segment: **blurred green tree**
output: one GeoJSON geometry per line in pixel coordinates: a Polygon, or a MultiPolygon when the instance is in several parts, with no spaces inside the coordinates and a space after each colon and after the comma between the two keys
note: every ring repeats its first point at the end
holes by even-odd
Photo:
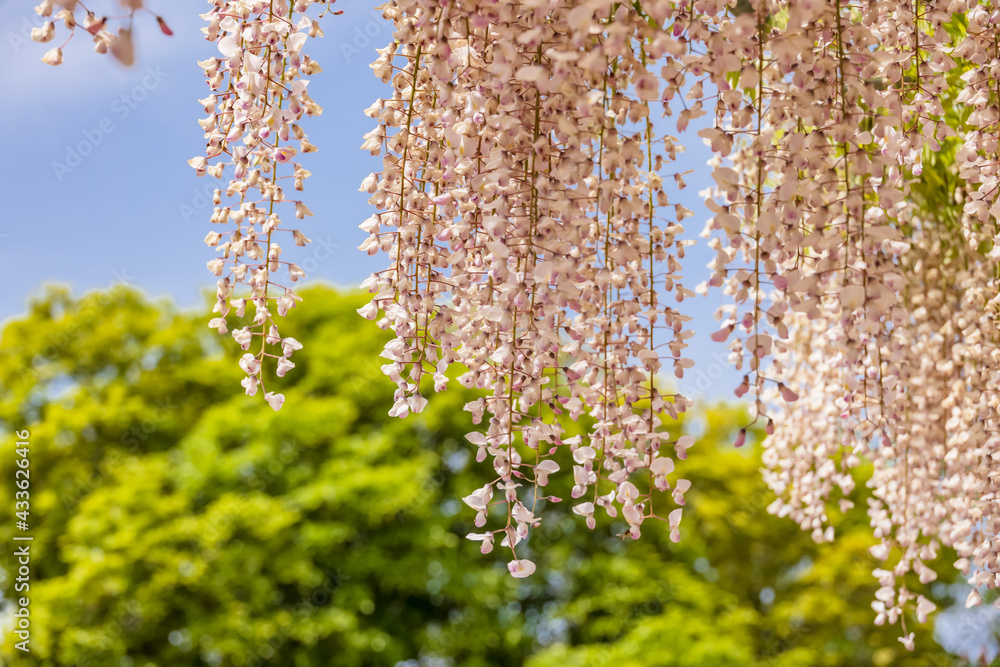
{"type": "MultiPolygon", "coordinates": [[[[684,472],[692,482],[680,544],[670,543],[666,526],[644,524],[642,541],[619,540],[626,526],[606,519],[590,532],[579,517],[550,516],[528,542],[540,571],[528,580],[511,580],[501,556],[483,556],[463,535],[476,530],[460,497],[486,482],[468,467],[474,452],[463,436],[473,428],[460,391],[434,396],[425,412],[404,422],[386,416],[393,390],[376,360],[386,336],[354,313],[365,298],[315,287],[303,293],[311,308],[293,312],[286,334],[306,343],[285,409],[275,414],[238,392],[237,350],[223,347],[202,322],[122,288],[76,299],[56,288],[32,303],[27,317],[6,324],[0,342],[0,431],[7,443],[13,430],[31,430],[32,663],[43,666],[114,667],[401,665],[698,665],[954,665],[925,626],[911,655],[896,640],[898,629],[872,627],[871,537],[861,508],[842,518],[842,536],[834,547],[817,547],[792,523],[766,514],[770,495],[759,479],[757,452],[729,447],[742,416],[736,407],[708,408],[689,426],[703,432],[684,472]]],[[[4,599],[14,597],[10,555],[0,571],[4,599]]],[[[0,457],[0,479],[13,479],[12,456],[0,457]]],[[[13,521],[0,522],[0,541],[11,544],[13,521]]],[[[4,661],[16,655],[9,634],[0,647],[4,661]]],[[[2,506],[10,507],[10,484],[3,484],[2,506]]]]}

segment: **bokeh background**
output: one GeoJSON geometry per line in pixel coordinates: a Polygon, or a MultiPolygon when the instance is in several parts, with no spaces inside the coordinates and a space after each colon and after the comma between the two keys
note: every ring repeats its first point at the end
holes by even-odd
{"type": "MultiPolygon", "coordinates": [[[[875,628],[864,484],[855,491],[857,510],[840,518],[837,545],[819,548],[793,524],[766,513],[772,496],[759,480],[759,434],[741,451],[730,446],[747,413],[730,399],[740,376],[726,365],[726,350],[703,335],[692,338],[693,371],[673,384],[699,404],[675,429],[699,436],[684,472],[692,482],[679,545],[658,526],[644,526],[642,541],[620,540],[625,525],[606,519],[592,532],[564,507],[545,507],[543,527],[527,543],[539,572],[526,581],[509,578],[502,553],[484,554],[463,535],[476,529],[460,498],[485,482],[463,435],[473,429],[460,386],[433,398],[424,414],[401,421],[387,417],[393,386],[378,369],[385,334],[353,312],[364,302],[353,287],[380,265],[355,249],[366,237],[356,226],[371,213],[358,183],[380,163],[358,147],[371,122],[361,111],[385,91],[367,65],[393,35],[369,0],[346,1],[310,51],[324,68],[309,90],[326,111],[306,128],[320,152],[311,156],[305,197],[314,214],[306,233],[315,241],[298,260],[314,283],[284,332],[306,343],[282,389],[289,400],[279,414],[241,393],[234,343],[207,330],[210,250],[203,245],[216,181],[196,177],[186,160],[202,152],[198,99],[207,93],[196,61],[216,54],[200,34],[202,3],[186,0],[157,3],[176,36],[160,36],[151,17],[139,26],[140,58],[130,70],[94,53],[79,35],[66,49],[66,64],[54,69],[39,62],[44,48],[27,37],[39,21],[29,0],[0,0],[0,127],[7,151],[0,165],[5,207],[0,223],[0,491],[2,559],[0,570],[0,664],[94,667],[393,665],[675,666],[944,665],[989,664],[997,656],[995,608],[960,609],[968,591],[943,557],[940,579],[927,592],[946,611],[918,630],[917,651],[907,654],[897,640],[898,628],[875,628]],[[32,433],[32,654],[17,653],[9,630],[13,546],[13,431],[26,428],[32,433]]],[[[697,238],[707,214],[698,192],[706,188],[708,151],[694,135],[690,129],[678,169],[692,172],[678,202],[693,210],[685,237],[697,238]]],[[[718,294],[680,304],[699,332],[711,332],[718,294]]],[[[703,245],[689,252],[687,278],[693,288],[711,255],[703,245]]]]}

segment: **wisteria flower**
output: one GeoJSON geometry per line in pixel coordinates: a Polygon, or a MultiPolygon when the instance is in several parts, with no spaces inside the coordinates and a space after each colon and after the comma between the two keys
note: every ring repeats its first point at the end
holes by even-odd
{"type": "Polygon", "coordinates": [[[518,578],[525,578],[533,574],[536,568],[535,564],[531,561],[526,559],[512,560],[508,564],[508,569],[513,577],[518,578]]]}

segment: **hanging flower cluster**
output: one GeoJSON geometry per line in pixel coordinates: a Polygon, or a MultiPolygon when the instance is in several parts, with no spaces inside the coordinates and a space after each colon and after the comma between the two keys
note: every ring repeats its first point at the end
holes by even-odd
{"type": "Polygon", "coordinates": [[[387,254],[387,266],[364,284],[376,296],[360,313],[396,333],[383,355],[397,388],[393,416],[421,411],[427,389],[444,390],[453,363],[464,370],[458,381],[489,393],[466,407],[485,428],[467,436],[494,468],[496,479],[464,499],[486,531],[470,535],[490,551],[497,535],[512,552],[511,573],[526,577],[534,568],[515,548],[539,522],[534,505],[559,467],[552,457],[561,445],[573,452],[573,510],[593,526],[597,510],[626,519],[633,538],[645,519],[667,517],[676,538],[681,508],[652,507],[657,491],[673,491],[665,504],[680,506],[688,483],[672,476],[692,439],[671,440],[660,418],[685,410],[687,399],[659,391],[655,376],[686,369],[684,317],[666,303],[692,295],[681,281],[683,207],[670,206],[666,172],[682,147],[675,138],[655,134],[651,105],[674,117],[679,133],[703,115],[711,122],[697,133],[716,153],[706,238],[717,255],[701,291],[716,287],[730,298],[714,341],[729,341],[733,362],[747,374],[735,394],[753,399],[751,418],[772,435],[765,446],[766,478],[779,497],[771,510],[793,517],[819,541],[834,539],[828,501],[848,510],[854,468],[865,458],[876,462],[870,518],[880,544],[872,553],[894,563],[875,572],[882,585],[875,607],[879,622],[903,620],[906,609],[923,619],[934,605],[902,584],[910,570],[926,583],[941,545],[958,549],[975,585],[999,583],[992,466],[999,400],[992,387],[997,296],[998,138],[1000,95],[996,41],[1000,10],[973,0],[845,1],[837,0],[644,1],[627,5],[608,1],[532,0],[515,5],[474,0],[452,3],[394,0],[382,7],[397,33],[372,67],[393,93],[367,110],[377,123],[362,147],[383,158],[383,167],[362,183],[377,211],[362,227],[370,235],[361,251],[387,254]],[[918,192],[927,154],[966,189],[944,193],[948,211],[918,206],[918,192]],[[563,438],[558,415],[594,417],[586,438],[563,438]]]}
{"type": "MultiPolygon", "coordinates": [[[[912,571],[923,585],[937,576],[927,564],[946,545],[963,556],[957,564],[975,586],[997,586],[997,520],[992,465],[997,442],[997,297],[996,228],[997,114],[995,10],[964,2],[914,2],[904,3],[762,3],[738,18],[710,52],[729,47],[742,65],[737,85],[750,98],[717,110],[715,126],[703,134],[732,167],[716,163],[717,188],[709,230],[721,232],[711,241],[718,254],[711,283],[734,297],[716,340],[739,334],[732,346],[738,366],[749,358],[747,375],[737,393],[754,396],[753,417],[766,420],[765,479],[778,496],[770,511],[793,518],[819,542],[834,539],[830,514],[849,510],[855,469],[865,459],[875,463],[869,514],[877,543],[871,555],[887,564],[873,571],[881,586],[873,604],[877,623],[901,623],[904,647],[913,648],[914,634],[906,632],[906,611],[923,621],[935,605],[907,587],[903,577],[912,571]],[[921,181],[926,158],[953,151],[958,180],[944,174],[944,187],[921,181]],[[964,182],[969,192],[926,192],[964,182]],[[934,194],[942,209],[920,205],[934,194]]],[[[738,79],[730,71],[728,79],[715,81],[720,93],[738,79]]],[[[934,157],[938,170],[950,166],[934,157]]]]}
{"type": "MultiPolygon", "coordinates": [[[[670,435],[669,424],[691,401],[662,387],[660,376],[682,378],[692,362],[683,356],[691,335],[677,304],[713,288],[727,296],[713,340],[729,344],[733,363],[746,374],[735,393],[752,401],[750,419],[765,430],[764,475],[777,497],[770,510],[791,517],[819,541],[833,540],[836,516],[848,509],[860,462],[874,463],[869,514],[878,545],[876,623],[900,623],[907,648],[906,616],[926,617],[934,605],[906,584],[908,573],[925,585],[935,577],[928,565],[944,546],[960,553],[958,567],[976,587],[1000,587],[1000,510],[994,460],[1000,448],[1000,11],[994,0],[581,0],[454,0],[388,0],[381,8],[396,34],[371,67],[392,92],[367,109],[375,124],[361,146],[383,162],[362,184],[374,209],[360,250],[387,260],[363,285],[375,296],[359,313],[393,332],[383,370],[397,384],[392,416],[418,413],[452,378],[483,395],[465,406],[480,429],[466,436],[495,476],[464,499],[482,532],[469,535],[489,553],[497,540],[509,551],[512,576],[529,576],[536,568],[519,546],[540,523],[538,501],[561,501],[546,490],[553,475],[572,476],[572,509],[593,529],[600,514],[623,519],[633,539],[648,519],[666,520],[676,541],[687,483],[677,468],[695,439],[670,435]],[[706,241],[715,254],[709,279],[692,291],[682,278],[684,220],[693,213],[670,199],[685,182],[673,165],[684,148],[653,113],[671,118],[682,137],[693,120],[714,153],[706,241]],[[560,419],[587,416],[592,426],[584,436],[566,437],[560,419]]],[[[302,200],[285,198],[289,180],[299,192],[309,174],[295,158],[314,149],[298,123],[321,112],[305,90],[318,65],[302,52],[308,37],[322,34],[305,0],[212,0],[205,31],[222,55],[201,63],[212,93],[203,101],[207,154],[189,161],[200,175],[234,170],[227,189],[217,191],[212,222],[228,227],[205,238],[221,255],[208,266],[220,280],[213,328],[227,334],[226,315],[253,307],[253,325],[235,330],[248,395],[263,389],[265,364],[284,376],[299,342],[279,335],[275,321],[299,300],[290,287],[303,271],[280,257],[279,231],[303,246],[309,239],[281,222],[280,211],[311,215],[302,200]]],[[[77,3],[44,1],[37,11],[72,27],[77,3]]],[[[101,21],[94,33],[100,50],[115,44],[101,21]]],[[[52,23],[36,31],[39,42],[53,39],[52,23]]],[[[265,398],[277,410],[284,398],[265,389],[265,398]]],[[[130,42],[119,35],[119,49],[131,59],[130,42]]]]}
{"type": "MultiPolygon", "coordinates": [[[[967,602],[970,607],[982,601],[976,588],[995,585],[997,554],[997,486],[991,464],[1000,439],[996,409],[1000,402],[1000,336],[995,309],[983,306],[998,294],[998,265],[975,250],[987,237],[967,218],[963,226],[949,232],[936,225],[931,234],[916,221],[910,248],[901,258],[900,267],[908,277],[900,298],[897,325],[883,345],[882,390],[880,396],[845,377],[841,349],[842,324],[830,321],[811,321],[796,313],[791,345],[777,357],[786,363],[780,376],[804,394],[799,406],[781,411],[775,435],[767,441],[764,455],[765,479],[780,496],[770,508],[812,530],[817,541],[833,539],[825,501],[838,495],[839,510],[850,509],[846,497],[854,483],[850,473],[864,455],[874,463],[869,511],[879,544],[871,550],[875,559],[891,563],[874,571],[882,586],[873,605],[877,624],[899,619],[905,629],[905,609],[912,608],[921,620],[935,605],[907,588],[902,576],[913,571],[924,585],[938,576],[926,563],[936,558],[942,544],[955,549],[961,558],[956,564],[975,586],[967,602]],[[851,402],[867,401],[871,418],[849,430],[845,426],[851,402]]],[[[912,642],[912,633],[903,637],[904,643],[912,642]]]]}
{"type": "MultiPolygon", "coordinates": [[[[572,451],[574,511],[593,525],[598,507],[614,518],[620,511],[635,539],[648,518],[669,520],[676,540],[686,481],[667,481],[692,438],[674,439],[662,428],[661,415],[675,416],[689,405],[683,396],[662,394],[654,379],[663,369],[680,378],[692,362],[682,356],[691,333],[682,327],[686,318],[668,304],[694,295],[678,274],[685,244],[676,240],[684,210],[663,218],[669,198],[657,169],[678,152],[673,138],[654,136],[649,104],[660,100],[660,81],[649,68],[681,57],[684,45],[651,25],[650,17],[615,2],[510,4],[490,2],[436,3],[412,0],[389,3],[384,9],[397,28],[395,43],[382,51],[373,68],[394,94],[367,109],[378,124],[365,138],[364,149],[383,156],[383,168],[361,184],[378,211],[361,226],[370,235],[360,249],[370,254],[386,253],[389,266],[363,284],[376,296],[360,313],[397,335],[386,347],[384,372],[397,383],[394,416],[418,412],[428,403],[422,392],[446,388],[450,366],[463,367],[458,383],[488,392],[465,407],[484,430],[468,434],[481,462],[489,457],[497,478],[465,499],[486,531],[470,535],[489,553],[496,541],[511,551],[510,573],[529,576],[535,565],[518,554],[518,545],[539,522],[536,501],[561,499],[544,495],[549,476],[561,471],[553,456],[562,445],[572,451]],[[586,412],[595,422],[587,437],[564,438],[558,415],[576,419],[586,412]],[[674,498],[654,507],[654,493],[674,488],[674,498]],[[492,505],[502,505],[498,526],[490,523],[492,505]],[[532,451],[525,459],[518,444],[532,451]]],[[[669,83],[665,95],[676,95],[679,83],[669,83]]]]}
{"type": "Polygon", "coordinates": [[[220,255],[207,264],[210,271],[219,277],[215,310],[219,315],[208,324],[220,334],[227,334],[227,314],[243,317],[248,306],[252,308],[253,323],[230,333],[245,352],[239,363],[246,375],[242,383],[247,395],[254,396],[260,388],[269,406],[278,411],[284,402],[284,395],[266,391],[264,367],[272,364],[279,378],[293,368],[292,354],[303,347],[295,338],[281,336],[274,317],[284,316],[300,299],[290,286],[305,275],[298,265],[283,259],[279,238],[287,238],[300,247],[310,242],[302,232],[283,223],[282,214],[300,219],[313,214],[302,200],[285,190],[301,192],[310,173],[298,161],[297,155],[316,151],[300,125],[304,116],[319,116],[323,110],[307,94],[308,77],[321,71],[319,64],[303,52],[308,38],[323,35],[316,20],[306,15],[312,0],[257,0],[216,0],[205,17],[209,25],[203,29],[207,39],[217,43],[221,56],[201,62],[211,94],[199,101],[208,115],[199,121],[207,141],[206,154],[188,161],[198,174],[221,178],[228,167],[233,168],[227,188],[215,190],[212,220],[223,231],[210,231],[204,241],[220,255]]]}
{"type": "Polygon", "coordinates": [[[63,49],[75,35],[76,28],[80,26],[91,35],[95,51],[102,54],[109,53],[124,65],[129,66],[135,61],[133,34],[136,13],[146,12],[153,15],[161,32],[168,36],[173,34],[165,20],[144,6],[143,0],[120,0],[120,4],[128,13],[123,17],[100,16],[76,0],[43,0],[35,8],[36,14],[47,19],[41,27],[32,28],[31,39],[41,43],[53,42],[59,23],[70,33],[61,45],[51,48],[41,57],[44,63],[55,66],[63,63],[63,49]],[[111,31],[111,23],[121,24],[115,32],[111,31]]]}

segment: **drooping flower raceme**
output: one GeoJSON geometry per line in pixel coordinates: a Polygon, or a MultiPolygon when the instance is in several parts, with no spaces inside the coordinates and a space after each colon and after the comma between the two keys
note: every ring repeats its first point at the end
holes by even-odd
{"type": "Polygon", "coordinates": [[[715,126],[703,134],[731,166],[717,162],[712,244],[718,253],[711,282],[735,298],[721,313],[720,340],[740,331],[732,347],[738,365],[748,361],[748,374],[737,393],[752,391],[755,418],[765,420],[765,479],[778,495],[770,510],[793,518],[819,542],[835,537],[831,514],[849,509],[855,469],[864,458],[875,462],[869,514],[878,544],[871,553],[886,565],[873,571],[881,586],[874,604],[876,623],[902,623],[904,647],[912,648],[913,634],[905,634],[907,611],[922,621],[935,605],[905,584],[904,575],[913,571],[923,585],[937,576],[928,564],[945,544],[964,556],[958,565],[975,586],[994,585],[996,518],[991,470],[997,420],[993,377],[998,266],[989,253],[996,227],[987,210],[996,183],[988,178],[995,166],[971,147],[996,148],[982,132],[995,132],[995,110],[969,116],[981,129],[972,131],[955,160],[964,176],[956,180],[934,156],[944,188],[922,180],[926,159],[956,145],[963,100],[994,93],[954,93],[957,80],[982,82],[983,69],[954,59],[955,53],[973,53],[975,21],[984,21],[980,5],[953,2],[865,3],[862,10],[837,3],[755,3],[755,12],[736,17],[734,31],[716,46],[733,48],[742,68],[738,85],[756,92],[748,104],[718,110],[715,126]],[[953,214],[956,181],[985,182],[957,216],[953,214]],[[969,31],[963,31],[958,13],[971,9],[969,31]]]}
{"type": "Polygon", "coordinates": [[[361,251],[387,254],[389,266],[364,283],[376,297],[361,313],[397,335],[386,347],[384,370],[398,385],[392,414],[401,417],[423,409],[426,389],[444,390],[450,365],[466,367],[458,382],[488,393],[465,407],[485,430],[468,434],[480,461],[490,457],[496,477],[487,490],[465,498],[484,526],[494,488],[505,511],[500,526],[469,538],[500,534],[500,545],[512,550],[511,574],[527,577],[535,566],[517,555],[517,546],[538,523],[536,501],[561,500],[544,494],[550,476],[561,471],[552,457],[563,445],[573,452],[575,511],[592,519],[595,506],[628,522],[630,536],[639,537],[644,520],[666,517],[667,511],[654,506],[653,492],[672,488],[665,472],[684,451],[661,426],[661,415],[682,413],[689,404],[683,396],[662,394],[654,378],[664,369],[680,378],[688,366],[685,318],[667,303],[694,295],[677,274],[685,244],[676,240],[686,209],[672,207],[657,167],[677,154],[673,138],[655,136],[649,110],[660,98],[660,83],[648,68],[684,55],[684,45],[649,26],[649,17],[615,3],[512,5],[487,1],[441,5],[413,0],[388,3],[383,10],[396,26],[396,41],[373,63],[374,72],[393,87],[392,98],[377,101],[367,112],[377,123],[362,148],[383,156],[383,168],[361,184],[378,211],[361,227],[370,234],[361,251]],[[576,418],[586,412],[596,420],[585,440],[564,438],[558,415],[576,418]],[[533,451],[524,459],[519,444],[533,451]]]}
{"type": "Polygon", "coordinates": [[[251,397],[260,390],[273,410],[280,410],[285,396],[265,390],[265,370],[273,364],[279,378],[293,368],[292,354],[303,347],[295,338],[281,336],[276,322],[300,301],[291,285],[303,277],[302,269],[284,258],[279,241],[304,247],[310,240],[287,221],[313,215],[299,195],[310,173],[299,161],[302,155],[316,151],[300,125],[305,116],[319,116],[322,110],[307,93],[308,77],[321,71],[319,64],[304,53],[308,38],[322,35],[316,19],[308,17],[311,0],[231,1],[218,0],[204,17],[209,25],[203,30],[208,40],[216,42],[220,55],[201,62],[211,94],[199,101],[208,115],[200,121],[207,143],[205,155],[188,161],[198,174],[229,178],[227,187],[215,190],[212,221],[219,229],[208,233],[204,242],[219,253],[207,266],[219,278],[215,310],[219,315],[208,324],[222,335],[228,333],[227,315],[253,315],[252,323],[229,332],[241,348],[247,351],[239,363],[246,376],[241,384],[251,397]]]}
{"type": "MultiPolygon", "coordinates": [[[[975,2],[810,1],[579,3],[538,0],[514,6],[485,2],[435,3],[397,0],[383,6],[396,36],[372,66],[394,92],[368,109],[377,123],[362,148],[383,156],[383,168],[362,183],[377,211],[362,227],[370,236],[361,251],[387,254],[387,266],[365,284],[375,297],[360,313],[396,333],[383,355],[398,387],[392,414],[403,416],[423,408],[422,379],[441,391],[455,362],[469,370],[458,380],[491,393],[466,407],[486,428],[468,438],[497,473],[490,490],[465,499],[483,526],[493,503],[507,508],[498,529],[469,536],[492,547],[495,532],[512,551],[538,520],[531,504],[558,469],[551,456],[563,445],[573,453],[574,510],[593,527],[598,508],[624,519],[633,538],[651,516],[654,490],[672,491],[670,500],[681,506],[687,481],[674,479],[674,463],[692,443],[666,442],[660,418],[686,408],[684,397],[661,395],[652,380],[665,366],[680,378],[685,367],[683,318],[660,301],[672,291],[679,302],[689,295],[680,279],[682,206],[670,209],[662,170],[682,148],[674,138],[654,137],[649,103],[660,102],[682,132],[702,115],[711,123],[697,133],[715,152],[707,239],[717,255],[703,289],[720,288],[729,297],[715,341],[730,341],[733,361],[747,373],[736,394],[753,398],[751,418],[772,435],[766,446],[767,480],[780,497],[771,510],[792,516],[820,542],[834,537],[826,501],[840,494],[839,510],[848,509],[854,469],[864,457],[877,461],[871,515],[880,557],[896,559],[892,568],[879,568],[878,622],[898,622],[909,609],[922,619],[934,605],[900,583],[909,570],[929,582],[928,566],[942,544],[959,549],[976,585],[993,584],[994,550],[994,526],[981,520],[993,498],[989,473],[998,404],[981,364],[993,334],[997,289],[991,252],[996,234],[998,101],[995,86],[995,9],[975,2]],[[947,218],[953,192],[942,207],[921,205],[924,156],[965,141],[956,157],[961,179],[977,186],[958,221],[947,218]],[[586,414],[597,421],[585,440],[563,439],[557,416],[586,414]],[[925,368],[939,337],[971,336],[934,364],[944,391],[925,368]],[[963,306],[955,316],[939,314],[946,284],[963,306]],[[957,520],[942,522],[942,497],[949,497],[957,520]],[[956,108],[971,106],[968,127],[956,108]],[[968,378],[983,378],[970,395],[968,378]],[[516,443],[535,451],[525,460],[516,443]]],[[[533,569],[515,554],[509,569],[518,577],[533,569]]],[[[677,507],[666,516],[675,535],[682,511],[677,507]]]]}

